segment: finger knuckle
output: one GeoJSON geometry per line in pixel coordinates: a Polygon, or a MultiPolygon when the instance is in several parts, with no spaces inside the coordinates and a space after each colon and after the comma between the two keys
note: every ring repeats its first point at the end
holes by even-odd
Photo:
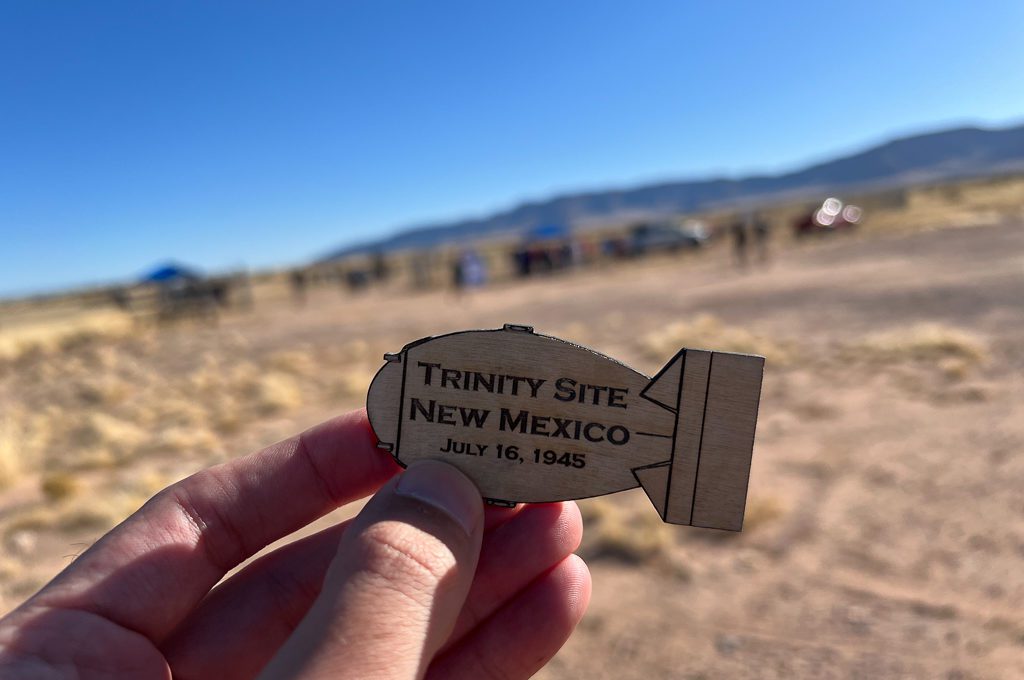
{"type": "Polygon", "coordinates": [[[363,566],[365,570],[376,578],[386,582],[396,589],[407,590],[409,586],[432,587],[446,578],[456,567],[455,558],[447,546],[438,539],[417,528],[398,522],[383,522],[372,525],[360,537],[361,548],[364,554],[363,566]]]}
{"type": "Polygon", "coordinates": [[[190,540],[201,545],[209,562],[218,570],[227,571],[255,552],[258,547],[251,545],[246,533],[239,527],[231,513],[224,510],[224,498],[237,494],[230,482],[219,474],[216,467],[199,472],[164,489],[154,500],[161,505],[168,505],[176,510],[178,515],[177,529],[193,534],[190,540]]]}

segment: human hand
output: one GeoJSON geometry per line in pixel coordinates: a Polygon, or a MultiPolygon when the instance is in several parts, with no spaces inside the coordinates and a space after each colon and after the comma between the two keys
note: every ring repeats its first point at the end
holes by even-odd
{"type": "Polygon", "coordinates": [[[583,527],[574,502],[484,509],[477,488],[454,467],[425,461],[389,480],[400,468],[379,449],[362,410],[330,421],[259,452],[198,473],[161,491],[137,512],[99,540],[38,593],[0,621],[0,678],[264,678],[513,679],[529,677],[547,662],[563,644],[582,615],[590,596],[590,579],[586,566],[574,555],[583,527]],[[218,585],[225,574],[264,547],[342,505],[377,491],[356,518],[279,548],[248,565],[218,585]]]}

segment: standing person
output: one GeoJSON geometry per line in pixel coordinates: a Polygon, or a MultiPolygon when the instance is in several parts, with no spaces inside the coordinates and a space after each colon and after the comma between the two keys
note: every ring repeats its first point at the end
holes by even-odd
{"type": "Polygon", "coordinates": [[[462,260],[462,267],[464,283],[465,287],[481,287],[486,283],[487,277],[487,266],[482,256],[476,250],[468,249],[463,253],[462,260]]]}
{"type": "Polygon", "coordinates": [[[521,246],[512,253],[512,257],[515,270],[517,274],[520,278],[526,278],[531,274],[530,259],[530,254],[528,250],[525,246],[521,246]]]}
{"type": "Polygon", "coordinates": [[[293,301],[298,306],[304,306],[306,302],[307,276],[305,271],[296,269],[291,272],[290,278],[293,301]]]}
{"type": "Polygon", "coordinates": [[[769,222],[759,213],[755,213],[753,223],[753,231],[759,262],[763,264],[767,263],[769,259],[769,244],[771,233],[771,227],[769,222]]]}
{"type": "Polygon", "coordinates": [[[463,255],[460,254],[452,260],[452,282],[457,294],[460,294],[466,283],[465,275],[465,271],[463,259],[463,255]]]}
{"type": "Polygon", "coordinates": [[[735,263],[739,268],[744,269],[747,264],[747,243],[748,239],[747,228],[747,219],[740,218],[732,224],[731,230],[733,239],[733,251],[735,263]]]}
{"type": "Polygon", "coordinates": [[[371,270],[374,280],[382,282],[389,278],[390,270],[386,257],[382,252],[376,252],[373,257],[371,270]]]}

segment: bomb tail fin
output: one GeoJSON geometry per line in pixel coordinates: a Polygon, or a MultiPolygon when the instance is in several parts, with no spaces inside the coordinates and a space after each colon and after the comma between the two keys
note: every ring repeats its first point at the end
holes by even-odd
{"type": "Polygon", "coordinates": [[[739,531],[742,526],[764,362],[760,356],[683,349],[651,381],[640,394],[644,397],[676,413],[671,459],[667,462],[635,469],[633,473],[666,523],[739,531]]]}

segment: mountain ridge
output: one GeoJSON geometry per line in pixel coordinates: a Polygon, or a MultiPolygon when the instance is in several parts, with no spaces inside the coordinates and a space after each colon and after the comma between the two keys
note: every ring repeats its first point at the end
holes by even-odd
{"type": "Polygon", "coordinates": [[[718,177],[648,183],[632,187],[566,193],[539,200],[529,200],[482,217],[467,218],[409,227],[383,238],[340,248],[321,259],[329,260],[360,253],[431,247],[520,231],[551,223],[577,225],[627,216],[694,212],[707,209],[798,198],[832,191],[870,188],[876,185],[889,187],[1024,170],[1024,124],[992,128],[964,126],[900,137],[849,154],[811,164],[797,170],[775,174],[757,174],[738,178],[718,177]]]}

